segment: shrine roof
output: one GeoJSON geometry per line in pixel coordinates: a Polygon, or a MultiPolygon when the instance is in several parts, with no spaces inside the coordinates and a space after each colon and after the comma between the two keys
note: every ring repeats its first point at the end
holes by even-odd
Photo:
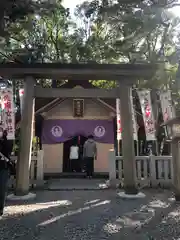
{"type": "MultiPolygon", "coordinates": [[[[65,99],[59,98],[36,98],[35,101],[35,107],[36,121],[39,116],[40,118],[40,114],[44,112],[48,111],[53,108],[64,100],[65,99]]],[[[80,86],[87,89],[87,88],[91,89],[94,88],[98,88],[94,86],[88,81],[77,80],[73,80],[75,81],[70,80],[65,82],[58,88],[73,88],[77,86],[80,86]]],[[[100,99],[115,110],[116,106],[116,99],[100,99]]],[[[17,130],[20,126],[21,117],[20,112],[17,114],[16,115],[16,128],[17,130]]],[[[59,80],[58,78],[57,80],[59,80]]]]}
{"type": "MultiPolygon", "coordinates": [[[[53,108],[64,100],[61,98],[36,98],[35,101],[35,110],[36,114],[38,114],[49,110],[53,108]]],[[[86,81],[76,80],[72,81],[70,80],[61,85],[59,88],[73,88],[79,86],[87,89],[98,88],[94,86],[88,81],[86,81]]],[[[114,99],[100,99],[103,101],[111,107],[115,109],[116,105],[116,100],[114,99]]]]}

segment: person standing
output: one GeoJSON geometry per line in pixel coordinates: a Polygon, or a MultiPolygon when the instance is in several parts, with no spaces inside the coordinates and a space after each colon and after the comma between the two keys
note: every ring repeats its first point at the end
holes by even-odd
{"type": "Polygon", "coordinates": [[[78,170],[79,162],[78,164],[79,156],[79,148],[77,144],[78,143],[73,143],[73,144],[70,148],[70,154],[69,159],[70,157],[71,168],[73,172],[77,172],[78,170]]]}
{"type": "Polygon", "coordinates": [[[13,165],[11,161],[10,160],[10,156],[12,149],[12,143],[11,145],[9,140],[8,142],[7,136],[7,132],[5,129],[3,132],[2,138],[0,141],[0,216],[4,215],[3,214],[4,209],[5,201],[8,185],[8,181],[10,174],[12,171],[13,165]]]}
{"type": "Polygon", "coordinates": [[[87,140],[84,144],[83,151],[83,155],[86,165],[86,173],[88,178],[92,178],[94,170],[94,159],[96,158],[97,152],[96,141],[95,143],[94,139],[92,135],[90,135],[87,140]]]}

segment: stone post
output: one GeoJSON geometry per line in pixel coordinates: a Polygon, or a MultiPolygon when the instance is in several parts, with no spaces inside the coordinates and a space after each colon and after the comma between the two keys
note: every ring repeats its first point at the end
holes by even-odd
{"type": "Polygon", "coordinates": [[[173,139],[171,145],[172,143],[172,156],[173,172],[173,180],[175,191],[175,197],[176,201],[180,201],[180,157],[179,144],[178,139],[173,139]]]}
{"type": "Polygon", "coordinates": [[[116,188],[116,157],[114,149],[110,149],[109,152],[109,186],[112,188],[116,188]]]}
{"type": "Polygon", "coordinates": [[[124,186],[125,194],[134,195],[138,193],[136,186],[135,176],[136,172],[135,161],[135,151],[134,146],[133,131],[132,110],[131,105],[130,94],[130,90],[131,90],[129,86],[122,84],[119,86],[120,106],[121,119],[122,135],[122,151],[124,170],[124,186]]]}
{"type": "Polygon", "coordinates": [[[37,185],[39,186],[43,186],[44,180],[43,182],[44,178],[44,166],[43,162],[44,154],[43,150],[39,150],[38,152],[37,165],[37,171],[36,176],[37,174],[36,178],[37,176],[37,185]]]}
{"type": "Polygon", "coordinates": [[[33,134],[33,128],[34,106],[35,102],[34,95],[34,85],[35,83],[34,78],[29,76],[25,78],[24,85],[24,102],[22,112],[21,122],[20,141],[20,151],[18,160],[16,182],[16,186],[15,195],[22,196],[27,195],[29,192],[29,173],[31,161],[32,138],[33,134]]]}

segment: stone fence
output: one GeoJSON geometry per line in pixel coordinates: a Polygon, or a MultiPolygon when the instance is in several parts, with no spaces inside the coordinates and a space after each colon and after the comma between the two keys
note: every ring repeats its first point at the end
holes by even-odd
{"type": "MultiPolygon", "coordinates": [[[[137,156],[135,157],[136,161],[135,165],[136,169],[136,182],[139,187],[171,187],[173,182],[173,175],[172,156],[137,156]]],[[[118,185],[123,187],[124,178],[123,163],[123,157],[121,156],[115,156],[115,152],[111,150],[109,153],[109,182],[110,186],[115,187],[118,183],[118,185]]]]}
{"type": "MultiPolygon", "coordinates": [[[[44,154],[43,150],[39,150],[41,151],[34,151],[31,156],[30,174],[30,187],[38,186],[43,185],[44,175],[43,162],[43,158],[44,154]]],[[[10,187],[13,188],[14,188],[15,184],[15,178],[13,177],[11,177],[9,184],[10,187]]],[[[17,156],[11,156],[11,159],[15,161],[17,160],[17,156]]]]}

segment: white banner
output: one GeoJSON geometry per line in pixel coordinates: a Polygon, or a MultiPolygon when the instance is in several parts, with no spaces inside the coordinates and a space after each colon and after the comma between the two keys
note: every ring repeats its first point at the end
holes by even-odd
{"type": "Polygon", "coordinates": [[[136,121],[134,108],[133,101],[132,92],[132,88],[131,90],[130,99],[131,103],[132,113],[133,129],[133,134],[134,140],[138,141],[136,140],[138,140],[137,127],[137,122],[136,121]]]}
{"type": "Polygon", "coordinates": [[[146,91],[139,91],[137,92],[139,97],[140,102],[143,116],[144,123],[146,136],[146,140],[149,141],[156,140],[155,131],[155,123],[152,108],[150,92],[149,90],[144,90],[146,91]]]}
{"type": "Polygon", "coordinates": [[[24,89],[19,89],[19,94],[20,102],[20,106],[21,116],[22,116],[23,102],[24,93],[24,89]]]}
{"type": "MultiPolygon", "coordinates": [[[[120,109],[120,99],[116,99],[116,110],[117,126],[117,140],[121,140],[122,138],[122,128],[121,124],[120,109]]],[[[134,140],[138,140],[137,133],[137,126],[135,118],[135,114],[133,106],[132,92],[131,94],[131,100],[130,98],[131,102],[132,112],[133,128],[133,136],[134,140]]]]}
{"type": "Polygon", "coordinates": [[[116,99],[116,112],[117,126],[117,140],[121,140],[122,138],[122,130],[121,126],[120,111],[120,99],[116,99]]]}
{"type": "Polygon", "coordinates": [[[1,114],[0,121],[0,132],[2,135],[3,130],[7,130],[8,135],[7,136],[8,140],[12,140],[15,139],[15,112],[13,96],[13,90],[11,89],[4,89],[0,91],[1,99],[1,111],[0,116],[1,114]]]}
{"type": "Polygon", "coordinates": [[[175,110],[172,103],[171,92],[170,90],[169,90],[165,92],[161,92],[160,94],[160,98],[161,106],[163,117],[164,122],[165,122],[175,117],[175,110]]]}

